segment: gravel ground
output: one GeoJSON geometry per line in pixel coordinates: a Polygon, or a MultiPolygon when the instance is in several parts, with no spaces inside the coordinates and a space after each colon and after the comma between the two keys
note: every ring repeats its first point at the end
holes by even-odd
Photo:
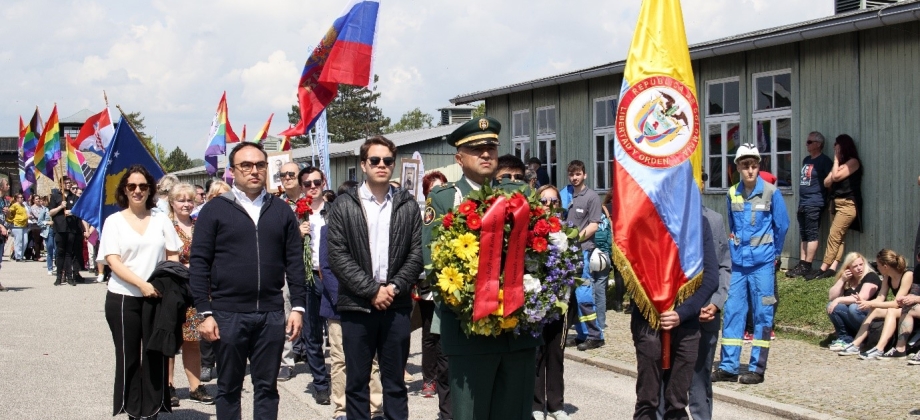
{"type": "MultiPolygon", "coordinates": [[[[920,375],[920,366],[909,366],[906,361],[864,361],[855,356],[841,357],[821,347],[794,339],[783,339],[782,333],[778,332],[776,340],[772,342],[764,384],[755,385],[743,385],[736,383],[718,383],[720,387],[785,403],[802,406],[818,412],[849,419],[920,419],[920,387],[916,378],[920,375]]],[[[633,365],[636,361],[635,352],[629,330],[629,314],[607,312],[606,346],[587,352],[633,365]]],[[[750,345],[745,345],[741,358],[743,370],[750,355],[750,345]]],[[[717,350],[714,366],[718,365],[719,354],[717,350]]]]}

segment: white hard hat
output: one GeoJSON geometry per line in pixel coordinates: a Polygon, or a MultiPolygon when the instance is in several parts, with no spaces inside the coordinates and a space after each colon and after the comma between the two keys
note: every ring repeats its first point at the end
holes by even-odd
{"type": "Polygon", "coordinates": [[[734,161],[735,165],[742,159],[750,157],[755,158],[759,163],[761,160],[760,154],[755,145],[748,143],[742,145],[737,149],[736,154],[734,161]]]}
{"type": "Polygon", "coordinates": [[[595,248],[591,254],[589,261],[589,268],[591,272],[600,272],[605,271],[610,268],[611,264],[609,255],[605,252],[597,248],[595,248]]]}

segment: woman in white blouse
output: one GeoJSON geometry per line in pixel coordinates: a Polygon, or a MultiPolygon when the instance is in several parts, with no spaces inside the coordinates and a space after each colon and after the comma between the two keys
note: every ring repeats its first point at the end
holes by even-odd
{"type": "Polygon", "coordinates": [[[142,165],[132,165],[119,182],[116,192],[116,202],[123,210],[108,216],[103,224],[98,260],[110,266],[112,271],[105,303],[105,314],[113,337],[116,354],[116,369],[113,416],[125,412],[132,418],[155,418],[159,411],[170,412],[166,389],[166,358],[159,352],[144,353],[145,341],[150,335],[153,321],[142,315],[143,302],[147,299],[160,299],[160,292],[147,282],[158,263],[168,259],[176,262],[181,243],[171,222],[165,214],[150,212],[156,206],[155,179],[142,165]]]}

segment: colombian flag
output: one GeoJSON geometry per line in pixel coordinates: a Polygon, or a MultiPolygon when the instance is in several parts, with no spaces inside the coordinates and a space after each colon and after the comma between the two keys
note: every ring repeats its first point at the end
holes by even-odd
{"type": "Polygon", "coordinates": [[[639,309],[652,327],[659,328],[659,315],[694,293],[701,283],[703,266],[701,197],[690,157],[699,154],[700,133],[698,104],[679,0],[644,0],[625,66],[623,84],[616,116],[616,130],[612,216],[614,227],[614,258],[639,309]]]}
{"type": "Polygon", "coordinates": [[[39,138],[35,151],[34,160],[35,166],[39,172],[54,180],[54,169],[61,156],[61,144],[58,112],[55,103],[52,113],[39,138]]]}
{"type": "Polygon", "coordinates": [[[307,60],[298,84],[298,100],[300,108],[301,118],[297,125],[281,133],[284,136],[298,136],[306,133],[329,103],[336,97],[339,83],[367,87],[371,79],[371,66],[379,6],[379,0],[352,0],[346,8],[345,13],[334,21],[333,25],[316,47],[307,60]]]}

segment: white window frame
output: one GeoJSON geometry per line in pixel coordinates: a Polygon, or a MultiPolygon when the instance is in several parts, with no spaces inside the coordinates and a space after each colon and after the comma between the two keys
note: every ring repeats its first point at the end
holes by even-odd
{"type": "Polygon", "coordinates": [[[521,110],[513,111],[511,120],[512,122],[512,154],[518,157],[525,162],[530,158],[530,152],[531,134],[533,131],[533,120],[530,114],[530,109],[523,109],[521,110]],[[522,132],[526,130],[527,134],[515,135],[515,117],[522,114],[527,114],[528,124],[524,124],[522,120],[522,132]]]}
{"type": "MultiPolygon", "coordinates": [[[[552,154],[553,147],[556,146],[558,123],[558,116],[555,111],[557,107],[553,106],[540,107],[536,109],[537,121],[536,149],[532,155],[540,158],[542,164],[545,168],[550,179],[551,184],[557,185],[556,171],[558,167],[558,155],[556,162],[550,161],[552,154]],[[549,111],[553,116],[554,125],[553,130],[543,133],[539,133],[539,115],[541,111],[549,111]]],[[[527,164],[527,160],[522,158],[525,164],[527,164]]]]}
{"type": "Polygon", "coordinates": [[[714,154],[722,159],[720,171],[723,171],[722,186],[710,186],[709,180],[705,184],[704,191],[708,193],[724,193],[731,185],[731,171],[726,171],[733,163],[734,155],[729,155],[727,150],[728,128],[729,124],[738,124],[740,130],[740,121],[741,99],[739,95],[739,102],[738,106],[739,112],[733,113],[724,113],[712,116],[709,116],[709,98],[710,86],[714,84],[723,84],[733,82],[739,82],[739,94],[740,94],[740,77],[730,77],[726,78],[705,81],[705,95],[704,102],[706,105],[706,118],[703,123],[705,139],[704,144],[704,156],[703,161],[705,173],[712,175],[711,160],[714,154]],[[723,140],[721,145],[722,149],[716,153],[710,149],[710,138],[711,136],[710,127],[717,124],[720,128],[720,134],[723,140]]]}
{"type": "Polygon", "coordinates": [[[592,102],[592,116],[593,126],[591,165],[589,171],[594,172],[593,182],[593,186],[596,191],[607,191],[611,188],[613,181],[612,165],[614,157],[612,148],[610,147],[611,141],[615,135],[615,117],[613,125],[607,125],[599,126],[597,119],[597,107],[599,102],[607,102],[611,100],[617,101],[612,112],[616,113],[616,106],[618,106],[618,95],[612,95],[610,96],[595,98],[592,102]],[[601,151],[605,160],[597,160],[598,155],[597,136],[604,136],[603,146],[605,150],[601,151]],[[597,169],[599,164],[603,164],[603,172],[597,169]]]}
{"type": "Polygon", "coordinates": [[[347,168],[347,173],[348,179],[353,181],[357,181],[357,169],[355,166],[351,166],[347,168]]]}
{"type": "MultiPolygon", "coordinates": [[[[750,130],[752,142],[756,141],[757,137],[757,130],[758,122],[765,121],[770,121],[771,125],[770,152],[760,151],[762,158],[766,152],[770,158],[770,168],[761,167],[761,170],[767,170],[779,179],[778,168],[779,157],[789,155],[791,161],[793,140],[792,138],[795,134],[790,126],[790,146],[788,151],[777,151],[779,144],[777,136],[778,134],[778,125],[777,120],[784,119],[789,119],[791,127],[793,115],[792,106],[772,109],[757,111],[752,111],[752,122],[750,130]]],[[[752,110],[756,109],[756,102],[758,93],[756,84],[757,78],[786,74],[790,74],[790,100],[794,102],[794,96],[792,90],[792,70],[788,68],[779,70],[751,74],[751,98],[752,110]]],[[[791,176],[789,185],[783,185],[779,186],[782,191],[788,193],[792,192],[792,184],[795,180],[794,172],[791,176]]]]}

